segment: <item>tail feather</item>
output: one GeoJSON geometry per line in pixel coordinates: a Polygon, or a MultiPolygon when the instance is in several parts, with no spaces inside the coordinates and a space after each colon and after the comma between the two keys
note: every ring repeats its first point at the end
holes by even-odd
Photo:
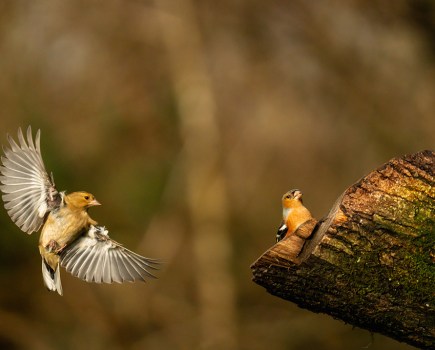
{"type": "Polygon", "coordinates": [[[61,284],[60,273],[59,264],[57,265],[56,270],[54,270],[46,263],[44,259],[42,259],[42,270],[43,280],[46,287],[51,291],[57,291],[59,295],[63,295],[62,285],[61,284]]]}

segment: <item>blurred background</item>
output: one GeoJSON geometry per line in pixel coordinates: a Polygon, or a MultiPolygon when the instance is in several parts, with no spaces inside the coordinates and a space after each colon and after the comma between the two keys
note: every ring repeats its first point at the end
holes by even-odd
{"type": "Polygon", "coordinates": [[[0,2],[0,140],[7,146],[6,133],[16,135],[17,127],[42,129],[42,151],[48,172],[53,171],[58,190],[90,190],[104,206],[92,209],[91,216],[109,229],[112,238],[143,255],[167,261],[156,279],[146,284],[106,285],[87,284],[62,271],[64,297],[49,292],[43,287],[37,233],[29,237],[12,224],[5,210],[0,210],[0,348],[6,349],[217,349],[413,349],[388,338],[361,330],[325,315],[314,314],[271,295],[251,281],[250,265],[274,243],[276,231],[281,219],[281,194],[296,187],[304,191],[304,203],[318,219],[327,213],[337,197],[354,182],[393,157],[435,147],[435,5],[431,0],[363,1],[221,1],[165,0],[47,1],[4,0],[0,2]]]}

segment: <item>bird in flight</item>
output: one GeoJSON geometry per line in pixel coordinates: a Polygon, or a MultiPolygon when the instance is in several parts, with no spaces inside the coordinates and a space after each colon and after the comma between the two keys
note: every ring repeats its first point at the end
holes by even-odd
{"type": "Polygon", "coordinates": [[[9,148],[4,148],[4,154],[1,158],[0,177],[2,196],[5,208],[14,223],[23,231],[29,234],[37,231],[42,227],[39,242],[39,249],[42,259],[42,273],[45,286],[50,290],[63,295],[59,268],[63,267],[74,276],[88,282],[102,283],[144,281],[149,277],[155,278],[151,271],[158,269],[159,260],[147,258],[133,252],[110,238],[105,227],[99,225],[89,216],[88,209],[100,204],[92,194],[84,191],[68,193],[57,191],[53,178],[45,169],[40,147],[40,129],[36,134],[34,142],[31,127],[27,128],[27,141],[19,128],[18,133],[18,143],[8,134],[9,148]]]}

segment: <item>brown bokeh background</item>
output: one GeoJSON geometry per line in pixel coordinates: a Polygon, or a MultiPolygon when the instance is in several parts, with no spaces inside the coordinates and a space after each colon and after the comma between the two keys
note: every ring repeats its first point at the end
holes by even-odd
{"type": "Polygon", "coordinates": [[[30,124],[42,132],[42,149],[47,169],[54,172],[58,190],[90,190],[104,206],[91,210],[92,217],[108,228],[112,237],[144,255],[166,260],[158,279],[146,284],[108,285],[87,284],[62,271],[64,298],[44,290],[36,234],[29,237],[12,224],[4,209],[0,213],[0,348],[7,349],[347,349],[412,349],[387,338],[358,329],[326,316],[310,312],[272,296],[251,281],[250,264],[274,243],[275,233],[281,219],[280,195],[292,188],[302,189],[305,203],[317,218],[324,216],[340,193],[355,181],[393,157],[435,147],[435,6],[431,0],[365,1],[222,1],[164,0],[48,1],[5,0],[0,3],[0,143],[7,144],[6,135],[30,124]]]}

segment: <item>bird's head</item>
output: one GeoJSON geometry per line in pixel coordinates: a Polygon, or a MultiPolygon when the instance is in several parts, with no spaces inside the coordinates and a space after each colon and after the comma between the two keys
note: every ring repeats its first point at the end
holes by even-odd
{"type": "Polygon", "coordinates": [[[76,208],[81,208],[86,209],[93,206],[101,205],[95,198],[93,195],[87,192],[83,191],[78,191],[80,192],[74,192],[65,196],[64,199],[66,204],[72,206],[76,208]]]}
{"type": "Polygon", "coordinates": [[[287,192],[283,195],[282,200],[283,206],[288,207],[289,207],[296,201],[298,201],[302,203],[302,193],[301,191],[297,189],[293,189],[293,190],[287,192]]]}

